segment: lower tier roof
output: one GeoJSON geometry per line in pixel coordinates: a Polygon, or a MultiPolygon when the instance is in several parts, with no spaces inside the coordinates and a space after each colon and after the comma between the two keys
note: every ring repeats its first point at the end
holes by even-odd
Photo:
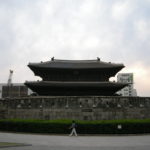
{"type": "Polygon", "coordinates": [[[26,82],[25,85],[27,85],[31,90],[35,92],[39,95],[52,96],[75,96],[86,95],[84,96],[90,95],[101,96],[99,95],[108,96],[115,95],[116,92],[126,86],[128,85],[123,83],[109,82],[67,82],[49,81],[39,81],[37,82],[26,82]]]}

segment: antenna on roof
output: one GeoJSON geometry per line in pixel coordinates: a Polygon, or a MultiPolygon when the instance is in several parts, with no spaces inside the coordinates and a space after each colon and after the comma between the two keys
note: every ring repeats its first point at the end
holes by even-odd
{"type": "Polygon", "coordinates": [[[53,58],[52,56],[51,61],[54,61],[54,57],[53,58]]]}
{"type": "Polygon", "coordinates": [[[97,61],[100,61],[100,59],[101,58],[97,57],[97,61]]]}

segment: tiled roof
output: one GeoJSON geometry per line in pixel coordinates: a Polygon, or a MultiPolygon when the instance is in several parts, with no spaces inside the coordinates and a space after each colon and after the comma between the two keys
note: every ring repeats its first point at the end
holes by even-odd
{"type": "Polygon", "coordinates": [[[100,59],[94,60],[64,60],[52,59],[51,61],[36,63],[29,63],[29,67],[46,68],[54,68],[71,69],[91,69],[98,68],[96,69],[101,68],[120,68],[120,69],[124,68],[124,65],[122,64],[118,64],[109,62],[105,62],[98,60],[100,59]]]}

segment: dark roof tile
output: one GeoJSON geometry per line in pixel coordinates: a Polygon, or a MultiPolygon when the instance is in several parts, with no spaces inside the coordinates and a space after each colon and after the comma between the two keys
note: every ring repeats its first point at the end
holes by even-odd
{"type": "Polygon", "coordinates": [[[55,68],[70,69],[84,69],[105,68],[124,68],[124,65],[122,64],[118,64],[109,62],[105,62],[98,60],[61,60],[55,59],[50,61],[38,63],[29,63],[29,65],[27,66],[31,67],[46,68],[55,68]]]}

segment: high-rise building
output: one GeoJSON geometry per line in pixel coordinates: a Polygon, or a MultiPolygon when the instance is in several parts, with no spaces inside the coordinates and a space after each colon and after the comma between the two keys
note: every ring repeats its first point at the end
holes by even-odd
{"type": "Polygon", "coordinates": [[[134,87],[134,80],[133,73],[119,73],[117,76],[117,82],[122,83],[126,83],[129,85],[117,92],[117,93],[122,96],[137,96],[136,88],[135,90],[134,87]]]}

